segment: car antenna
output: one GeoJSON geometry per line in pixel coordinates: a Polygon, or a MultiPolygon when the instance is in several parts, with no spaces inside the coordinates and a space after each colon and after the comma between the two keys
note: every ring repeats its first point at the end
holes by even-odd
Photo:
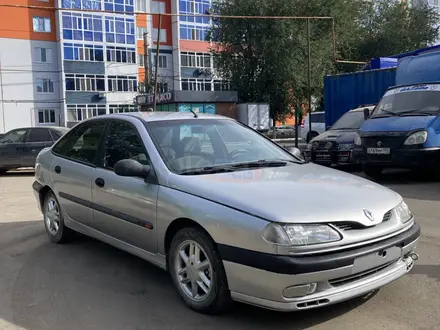
{"type": "Polygon", "coordinates": [[[194,118],[198,118],[198,114],[197,116],[196,112],[194,112],[191,108],[189,109],[190,111],[194,116],[194,118]]]}

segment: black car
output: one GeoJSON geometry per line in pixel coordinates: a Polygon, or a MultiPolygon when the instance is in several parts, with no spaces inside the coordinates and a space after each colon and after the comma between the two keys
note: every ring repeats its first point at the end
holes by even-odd
{"type": "Polygon", "coordinates": [[[63,127],[52,126],[50,127],[42,127],[20,128],[12,130],[4,134],[0,138],[0,174],[13,169],[24,167],[34,167],[37,156],[42,149],[50,146],[70,129],[63,127]]]}
{"type": "Polygon", "coordinates": [[[367,106],[362,106],[346,113],[329,129],[325,132],[319,135],[310,141],[305,152],[305,156],[306,160],[319,164],[326,165],[350,165],[358,163],[353,154],[354,142],[357,132],[364,121],[364,109],[368,108],[370,113],[374,110],[374,105],[369,105],[367,106]]]}

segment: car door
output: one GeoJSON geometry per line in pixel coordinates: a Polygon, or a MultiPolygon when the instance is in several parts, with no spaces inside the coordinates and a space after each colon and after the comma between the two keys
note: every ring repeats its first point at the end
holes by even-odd
{"type": "Polygon", "coordinates": [[[103,233],[149,252],[157,253],[156,226],[156,209],[157,197],[159,188],[155,180],[154,169],[150,170],[150,175],[147,180],[133,177],[122,177],[115,174],[113,170],[115,164],[121,159],[135,159],[144,164],[151,165],[147,152],[138,130],[132,123],[122,120],[116,120],[111,123],[104,141],[103,148],[93,180],[92,187],[92,192],[94,207],[94,222],[93,227],[103,233]]]}
{"type": "Polygon", "coordinates": [[[69,221],[73,221],[92,228],[93,222],[92,185],[92,180],[95,175],[95,163],[99,146],[107,124],[106,120],[92,120],[78,125],[55,145],[53,149],[54,159],[51,166],[52,178],[53,187],[63,210],[65,218],[69,221]]]}
{"type": "Polygon", "coordinates": [[[48,128],[31,128],[28,136],[27,141],[23,147],[22,156],[23,167],[34,167],[35,165],[36,158],[40,151],[45,148],[50,146],[53,144],[53,140],[48,128]]]}
{"type": "Polygon", "coordinates": [[[9,132],[4,135],[0,140],[0,168],[9,169],[15,168],[22,167],[23,162],[22,161],[23,148],[25,147],[25,143],[29,130],[30,129],[25,128],[23,129],[16,129],[9,132]]]}

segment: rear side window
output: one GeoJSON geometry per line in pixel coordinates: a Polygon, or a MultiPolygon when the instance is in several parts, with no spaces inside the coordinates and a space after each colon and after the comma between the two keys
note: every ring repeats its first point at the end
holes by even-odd
{"type": "Polygon", "coordinates": [[[317,123],[325,123],[325,115],[323,114],[313,114],[312,112],[312,122],[317,123]]]}
{"type": "Polygon", "coordinates": [[[52,138],[50,134],[48,129],[44,128],[32,128],[29,133],[28,139],[27,142],[52,142],[52,138]]]}
{"type": "Polygon", "coordinates": [[[54,149],[55,153],[70,159],[89,164],[94,164],[97,155],[99,144],[107,123],[103,121],[95,121],[84,124],[76,129],[64,139],[61,139],[54,149]]]}
{"type": "Polygon", "coordinates": [[[70,130],[66,129],[50,129],[50,132],[54,141],[56,141],[62,137],[65,134],[70,130]]]}

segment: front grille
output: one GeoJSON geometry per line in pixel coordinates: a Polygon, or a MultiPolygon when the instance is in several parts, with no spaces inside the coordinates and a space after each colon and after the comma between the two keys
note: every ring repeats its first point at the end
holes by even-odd
{"type": "Polygon", "coordinates": [[[337,279],[329,280],[329,284],[334,287],[338,287],[347,284],[366,278],[375,274],[391,266],[397,262],[395,260],[385,264],[369,270],[359,273],[338,278],[337,279]]]}
{"type": "Polygon", "coordinates": [[[364,143],[364,147],[375,147],[373,148],[379,147],[386,148],[397,149],[401,148],[405,140],[405,137],[366,137],[363,139],[364,143]],[[382,142],[380,146],[378,146],[378,142],[382,142]]]}
{"type": "MultiPolygon", "coordinates": [[[[349,221],[343,221],[339,222],[335,222],[331,224],[333,225],[339,229],[345,231],[356,230],[360,230],[375,227],[373,226],[367,227],[357,222],[349,221]]],[[[383,219],[382,217],[382,222],[385,222],[390,220],[392,216],[392,209],[384,214],[383,219]]]]}

